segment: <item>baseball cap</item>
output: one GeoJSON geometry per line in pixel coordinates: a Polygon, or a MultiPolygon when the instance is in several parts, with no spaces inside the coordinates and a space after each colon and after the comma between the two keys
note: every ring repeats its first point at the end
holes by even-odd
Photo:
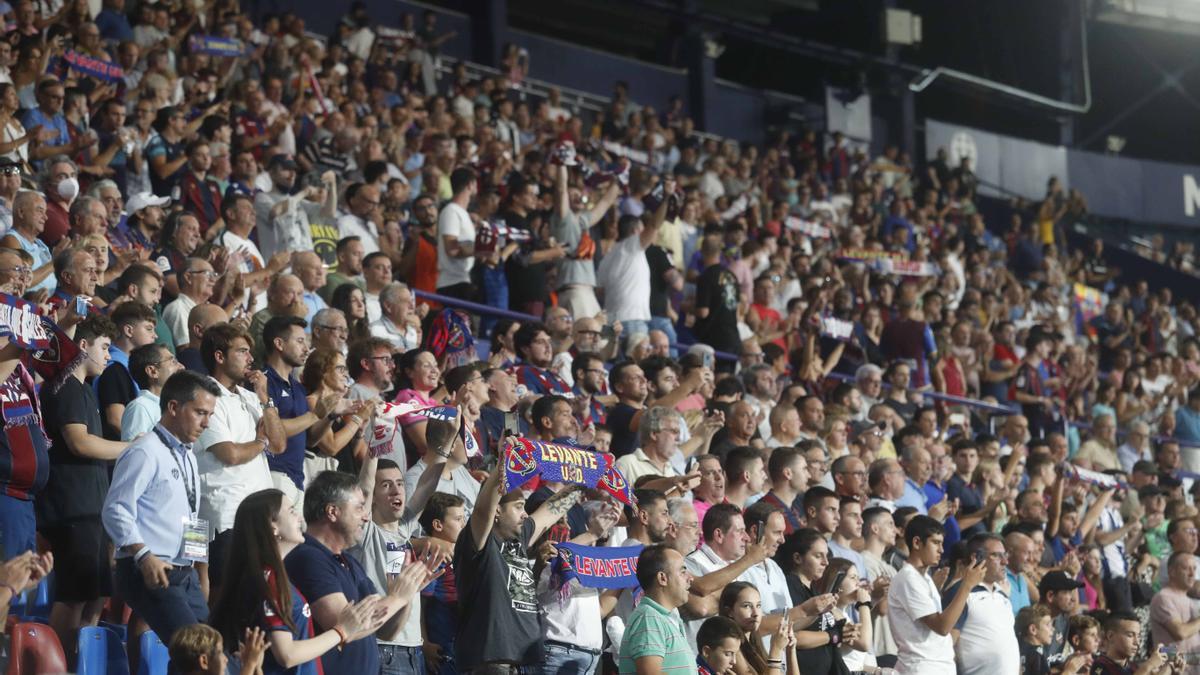
{"type": "Polygon", "coordinates": [[[1066,591],[1077,590],[1085,585],[1062,571],[1052,571],[1044,575],[1038,585],[1038,590],[1040,594],[1044,594],[1050,591],[1066,591]]]}
{"type": "Polygon", "coordinates": [[[141,210],[151,206],[164,206],[170,203],[170,198],[157,196],[149,192],[140,192],[132,196],[125,204],[126,212],[131,215],[141,210]]]}
{"type": "Polygon", "coordinates": [[[1167,490],[1160,486],[1155,484],[1147,484],[1137,490],[1139,500],[1143,500],[1157,496],[1162,496],[1167,494],[1167,490]]]}

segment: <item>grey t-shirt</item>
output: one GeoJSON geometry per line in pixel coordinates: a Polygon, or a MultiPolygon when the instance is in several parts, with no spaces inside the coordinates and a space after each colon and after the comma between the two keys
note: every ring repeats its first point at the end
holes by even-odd
{"type": "MultiPolygon", "coordinates": [[[[419,533],[418,513],[412,513],[406,509],[396,532],[390,532],[372,521],[366,523],[362,544],[347,551],[363,565],[368,576],[380,593],[387,593],[389,576],[399,574],[411,552],[410,540],[419,533]]],[[[421,596],[419,592],[414,595],[402,630],[394,642],[378,639],[380,644],[396,644],[407,647],[418,647],[422,645],[421,622],[421,596]]]]}
{"type": "Polygon", "coordinates": [[[579,249],[580,242],[586,237],[590,239],[588,224],[590,220],[589,212],[576,213],[568,211],[566,215],[560,218],[556,214],[551,217],[552,234],[558,242],[565,245],[569,255],[558,262],[558,283],[560,287],[572,284],[579,284],[596,287],[595,263],[591,255],[582,260],[573,257],[579,249]]]}

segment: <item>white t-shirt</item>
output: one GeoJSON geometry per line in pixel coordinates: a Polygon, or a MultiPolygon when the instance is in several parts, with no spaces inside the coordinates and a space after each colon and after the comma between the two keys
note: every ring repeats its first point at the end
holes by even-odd
{"type": "Polygon", "coordinates": [[[600,607],[600,589],[584,587],[576,580],[569,580],[565,599],[551,581],[551,566],[547,565],[538,581],[537,592],[541,605],[544,637],[549,640],[595,650],[601,650],[604,635],[600,607]]]}
{"type": "Polygon", "coordinates": [[[194,446],[200,478],[201,498],[199,516],[209,522],[210,537],[233,527],[236,511],[244,498],[255,492],[273,487],[265,451],[249,461],[238,465],[226,465],[207,449],[214,444],[223,442],[244,443],[254,441],[258,424],[263,414],[257,394],[237,385],[232,392],[217,383],[223,392],[216,404],[207,429],[200,435],[194,446]]]}
{"type": "Polygon", "coordinates": [[[338,218],[337,225],[340,237],[358,236],[363,246],[364,255],[378,251],[378,228],[376,224],[352,214],[347,214],[338,218]]]}
{"type": "Polygon", "coordinates": [[[166,305],[163,311],[163,320],[171,332],[176,346],[186,345],[190,340],[188,321],[188,317],[192,309],[197,306],[197,302],[182,292],[176,299],[166,305]]]}
{"type": "MultiPolygon", "coordinates": [[[[956,647],[960,666],[959,675],[1017,675],[1020,671],[1020,653],[1014,629],[1014,613],[1004,583],[999,583],[989,588],[988,584],[980,584],[969,592],[966,606],[955,628],[961,632],[956,647]]],[[[952,593],[957,593],[959,584],[955,584],[948,590],[947,597],[952,593]]]]}
{"type": "Polygon", "coordinates": [[[639,235],[631,235],[617,243],[602,260],[597,272],[597,284],[605,290],[605,310],[610,318],[621,321],[647,321],[651,319],[650,306],[651,283],[649,265],[639,235]]]}
{"type": "Polygon", "coordinates": [[[437,239],[438,273],[437,288],[442,288],[470,281],[470,273],[475,261],[475,257],[451,258],[445,250],[443,236],[454,236],[461,244],[474,243],[476,234],[475,229],[467,210],[453,202],[448,202],[438,216],[437,239]]]}
{"type": "MultiPolygon", "coordinates": [[[[439,477],[436,491],[448,494],[453,494],[463,498],[465,515],[468,519],[479,496],[480,484],[472,476],[466,466],[460,466],[452,471],[449,479],[439,477]]],[[[405,472],[406,494],[413,494],[421,476],[426,469],[427,465],[422,458],[405,472]]]]}
{"type": "Polygon", "coordinates": [[[899,660],[895,668],[896,672],[905,675],[909,673],[924,675],[956,675],[953,639],[949,634],[942,636],[930,629],[919,619],[942,612],[942,603],[937,587],[929,575],[919,572],[908,563],[893,577],[888,596],[888,620],[893,637],[899,649],[899,660]]]}

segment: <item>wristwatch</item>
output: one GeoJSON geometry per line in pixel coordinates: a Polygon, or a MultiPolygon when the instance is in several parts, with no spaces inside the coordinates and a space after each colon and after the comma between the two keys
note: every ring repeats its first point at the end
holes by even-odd
{"type": "Polygon", "coordinates": [[[259,402],[263,411],[269,408],[277,408],[276,404],[272,398],[268,398],[268,400],[264,403],[259,402]]]}

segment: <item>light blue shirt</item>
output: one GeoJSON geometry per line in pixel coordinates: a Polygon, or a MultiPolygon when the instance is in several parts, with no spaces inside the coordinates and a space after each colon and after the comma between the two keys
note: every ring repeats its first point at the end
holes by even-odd
{"type": "Polygon", "coordinates": [[[312,333],[312,325],[315,314],[328,306],[316,291],[304,291],[303,295],[303,299],[306,305],[306,315],[305,319],[308,324],[306,331],[312,333]]]}
{"type": "Polygon", "coordinates": [[[126,406],[121,422],[121,441],[130,442],[142,434],[149,433],[158,423],[161,416],[160,397],[149,390],[143,390],[138,396],[126,406]]]}
{"type": "Polygon", "coordinates": [[[830,539],[827,543],[829,549],[830,557],[842,558],[850,561],[854,563],[859,575],[859,579],[868,579],[868,574],[862,554],[852,549],[843,547],[830,539]]]}
{"type": "Polygon", "coordinates": [[[905,490],[903,495],[895,501],[897,508],[901,507],[910,506],[916,508],[919,513],[923,515],[927,515],[926,498],[922,487],[918,485],[911,479],[906,476],[905,481],[905,490]]]}
{"type": "Polygon", "coordinates": [[[176,565],[191,565],[182,555],[184,533],[189,520],[196,517],[199,504],[199,471],[190,445],[185,445],[159,424],[153,433],[148,433],[127,447],[117,459],[102,512],[103,526],[117,549],[116,558],[131,557],[122,548],[139,542],[150,548],[152,554],[176,565]],[[189,502],[187,483],[191,483],[194,507],[189,502]]]}
{"type": "Polygon", "coordinates": [[[1193,410],[1187,405],[1179,407],[1176,411],[1175,416],[1176,425],[1175,432],[1175,436],[1178,440],[1195,444],[1200,443],[1200,413],[1193,410]]]}
{"type": "Polygon", "coordinates": [[[1010,587],[1009,598],[1011,603],[1014,616],[1023,608],[1031,604],[1028,586],[1024,575],[1014,575],[1013,572],[1006,567],[1005,572],[1010,587]]]}
{"type": "MultiPolygon", "coordinates": [[[[35,259],[31,267],[35,270],[52,261],[52,254],[48,246],[42,241],[36,238],[31,241],[27,240],[17,230],[10,230],[9,234],[14,236],[24,251],[30,254],[35,259]]],[[[45,290],[52,295],[57,287],[57,278],[52,272],[41,282],[29,288],[28,291],[36,291],[45,290]]]]}

